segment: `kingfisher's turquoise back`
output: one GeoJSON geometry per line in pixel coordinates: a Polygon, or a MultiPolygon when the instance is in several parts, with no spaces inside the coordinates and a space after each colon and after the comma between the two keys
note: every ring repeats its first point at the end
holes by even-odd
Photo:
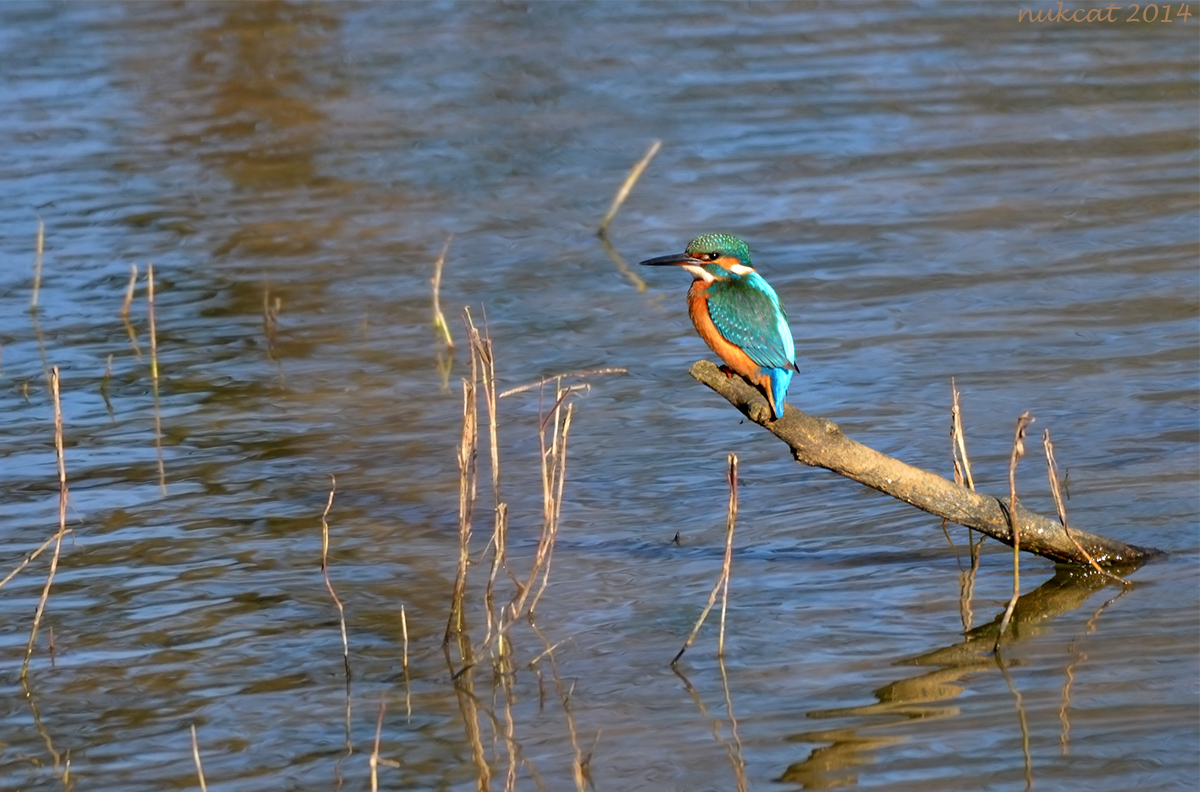
{"type": "Polygon", "coordinates": [[[795,368],[795,350],[786,312],[773,288],[756,271],[742,275],[728,274],[724,280],[713,281],[706,290],[709,313],[716,328],[727,340],[739,347],[757,364],[770,379],[775,400],[776,418],[782,417],[783,407],[795,368]]]}

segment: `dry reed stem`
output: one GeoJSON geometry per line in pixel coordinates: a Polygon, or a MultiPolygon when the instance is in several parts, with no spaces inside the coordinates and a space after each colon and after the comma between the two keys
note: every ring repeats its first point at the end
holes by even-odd
{"type": "Polygon", "coordinates": [[[965,436],[961,416],[960,393],[956,386],[955,381],[952,377],[952,417],[951,432],[953,465],[955,482],[961,485],[965,484],[970,490],[975,490],[975,486],[966,447],[965,436]]]}
{"type": "Polygon", "coordinates": [[[1126,586],[1131,585],[1131,582],[1103,569],[1072,535],[1068,524],[1065,504],[1062,494],[1060,481],[1057,474],[1057,467],[1049,430],[1045,429],[1043,433],[1043,445],[1047,461],[1048,477],[1051,491],[1056,507],[1059,519],[1067,536],[1091,565],[1094,570],[1107,577],[1126,586]]]}
{"type": "Polygon", "coordinates": [[[505,398],[520,393],[540,388],[549,383],[569,378],[577,378],[581,379],[593,376],[598,376],[612,374],[628,374],[628,369],[621,367],[601,367],[597,368],[577,370],[550,375],[533,382],[511,388],[499,394],[499,398],[505,398]]]}
{"type": "Polygon", "coordinates": [[[599,236],[604,237],[607,232],[607,228],[627,198],[634,186],[640,178],[648,165],[661,148],[661,140],[655,140],[643,156],[633,167],[616,194],[608,211],[602,220],[597,232],[599,236]]]}
{"type": "Polygon", "coordinates": [[[139,272],[136,264],[131,264],[130,271],[130,277],[128,281],[120,314],[122,318],[127,320],[134,295],[139,272]]]}
{"type": "MultiPolygon", "coordinates": [[[[56,541],[57,537],[57,530],[56,533],[47,538],[38,548],[31,553],[12,571],[2,580],[0,580],[0,589],[4,586],[34,560],[52,543],[56,541]]],[[[68,528],[66,534],[73,533],[68,528]]]]}
{"type": "Polygon", "coordinates": [[[207,792],[207,788],[203,770],[198,745],[197,734],[194,722],[190,727],[192,750],[194,762],[196,769],[201,792],[207,792]]]}
{"type": "Polygon", "coordinates": [[[402,654],[402,669],[407,672],[409,664],[409,653],[408,651],[409,641],[405,608],[402,603],[400,612],[401,622],[403,647],[402,654]]]}
{"type": "MultiPolygon", "coordinates": [[[[478,467],[478,424],[477,403],[478,361],[474,343],[468,345],[471,351],[470,364],[471,379],[463,379],[463,421],[458,454],[458,461],[460,473],[459,512],[459,557],[452,597],[452,602],[442,646],[448,648],[451,635],[462,632],[464,624],[463,603],[469,559],[469,545],[473,512],[477,489],[478,467]]],[[[467,311],[468,328],[473,327],[467,311]]]]}
{"type": "Polygon", "coordinates": [[[1019,567],[1020,533],[1018,529],[1016,516],[1018,503],[1016,489],[1016,469],[1018,461],[1025,454],[1024,441],[1027,426],[1035,420],[1027,410],[1017,419],[1009,468],[1010,499],[1008,506],[1008,513],[1013,544],[1013,594],[1007,605],[998,630],[993,652],[998,652],[1003,635],[1008,626],[1020,594],[1019,567]]]}
{"type": "Polygon", "coordinates": [[[347,682],[352,678],[348,646],[348,637],[343,604],[335,591],[330,579],[328,558],[329,542],[329,527],[327,518],[332,506],[336,490],[336,477],[330,473],[331,487],[321,519],[322,531],[322,544],[321,569],[325,585],[339,612],[339,620],[343,649],[344,666],[347,682]]]}
{"type": "Polygon", "coordinates": [[[153,264],[148,264],[147,273],[147,299],[151,354],[151,369],[152,377],[156,390],[159,376],[158,369],[156,332],[155,295],[153,264]]]}
{"type": "Polygon", "coordinates": [[[31,312],[35,312],[38,307],[43,265],[44,243],[44,221],[39,219],[38,224],[35,247],[34,277],[31,297],[30,308],[31,312]]]}
{"type": "Polygon", "coordinates": [[[411,704],[411,689],[409,675],[409,639],[405,606],[402,603],[400,614],[402,638],[402,672],[405,688],[406,717],[411,720],[412,709],[411,704]]]}
{"type": "Polygon", "coordinates": [[[155,296],[153,264],[147,266],[147,298],[151,359],[152,386],[154,402],[155,439],[160,489],[162,493],[166,495],[165,474],[165,465],[163,455],[160,399],[159,386],[159,374],[157,353],[155,296]]]}
{"type": "MultiPolygon", "coordinates": [[[[732,557],[732,546],[737,508],[736,501],[737,497],[736,484],[737,460],[736,455],[729,454],[730,503],[727,516],[726,549],[721,573],[709,596],[707,603],[689,636],[679,651],[671,661],[671,666],[675,666],[694,641],[714,603],[718,592],[723,587],[727,589],[732,557]]],[[[722,619],[722,633],[718,648],[718,657],[723,656],[723,617],[722,619]]]]}
{"type": "Polygon", "coordinates": [[[525,605],[541,572],[542,582],[534,599],[527,612],[531,615],[547,584],[551,560],[556,541],[565,473],[566,436],[569,432],[572,406],[568,406],[565,419],[560,426],[561,409],[564,401],[573,389],[559,388],[553,408],[539,423],[540,464],[543,490],[543,525],[533,563],[524,583],[518,583],[519,591],[508,607],[509,617],[502,631],[506,632],[525,611],[525,605]],[[553,421],[550,447],[546,446],[546,428],[553,421]]]}
{"type": "Polygon", "coordinates": [[[435,329],[446,345],[452,352],[455,347],[448,324],[440,306],[440,289],[443,269],[449,247],[454,235],[448,235],[441,251],[434,263],[434,274],[431,281],[432,289],[433,322],[435,329]]]}
{"type": "Polygon", "coordinates": [[[381,698],[378,710],[376,728],[372,753],[369,760],[371,788],[372,792],[377,792],[378,788],[378,767],[380,763],[380,751],[382,727],[385,713],[385,700],[381,698]]]}
{"type": "MultiPolygon", "coordinates": [[[[951,442],[954,478],[956,484],[976,490],[966,447],[965,432],[962,421],[960,394],[956,386],[956,380],[952,378],[951,442]]],[[[963,625],[964,633],[970,631],[973,621],[973,613],[972,604],[975,581],[980,559],[979,549],[986,535],[980,532],[978,543],[972,539],[973,531],[968,527],[968,543],[971,562],[969,569],[960,574],[960,618],[963,625]]],[[[943,520],[943,530],[945,530],[945,520],[943,520]]]]}
{"type": "Polygon", "coordinates": [[[722,574],[723,581],[718,648],[717,654],[719,658],[724,657],[724,644],[728,591],[732,558],[733,537],[738,507],[738,491],[737,487],[738,461],[736,454],[730,453],[728,457],[729,470],[728,475],[730,492],[727,519],[727,528],[726,543],[722,574]]]}
{"type": "Polygon", "coordinates": [[[50,381],[54,412],[55,430],[55,443],[60,490],[59,495],[59,525],[55,540],[55,547],[46,581],[36,611],[23,663],[20,678],[26,678],[37,634],[60,558],[62,540],[66,533],[66,511],[68,499],[68,490],[65,466],[63,434],[63,423],[60,399],[60,369],[56,366],[51,369],[50,381]]]}
{"type": "Polygon", "coordinates": [[[529,606],[528,613],[533,614],[547,586],[559,528],[567,462],[567,442],[573,414],[573,405],[568,405],[560,429],[559,416],[563,402],[573,389],[561,389],[561,382],[553,413],[554,425],[550,449],[545,448],[545,421],[539,429],[539,443],[542,453],[543,509],[543,532],[533,570],[528,581],[531,586],[540,567],[542,575],[538,590],[529,606]]]}
{"type": "MultiPolygon", "coordinates": [[[[494,611],[495,582],[500,568],[507,568],[507,538],[508,516],[507,505],[501,500],[499,444],[498,437],[498,412],[494,352],[490,338],[481,335],[467,310],[468,341],[473,362],[478,361],[488,414],[488,431],[494,510],[493,532],[489,544],[494,549],[484,595],[486,622],[484,647],[490,646],[494,631],[501,619],[494,611]]],[[[503,632],[496,632],[498,654],[502,657],[506,655],[508,650],[503,632]]]]}

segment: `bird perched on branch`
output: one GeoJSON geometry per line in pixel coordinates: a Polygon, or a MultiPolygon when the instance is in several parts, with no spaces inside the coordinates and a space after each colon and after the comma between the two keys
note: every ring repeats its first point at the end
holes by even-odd
{"type": "Polygon", "coordinates": [[[692,274],[694,281],[687,295],[689,315],[700,336],[725,363],[727,374],[737,373],[763,391],[777,420],[783,416],[788,387],[796,370],[794,344],[785,311],[775,291],[752,267],[748,246],[742,239],[728,234],[714,233],[702,235],[691,241],[683,253],[663,256],[642,261],[641,265],[678,265],[692,274]]]}

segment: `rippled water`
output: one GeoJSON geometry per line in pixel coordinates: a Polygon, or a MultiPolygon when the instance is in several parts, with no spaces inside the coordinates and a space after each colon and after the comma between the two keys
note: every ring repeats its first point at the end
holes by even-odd
{"type": "MultiPolygon", "coordinates": [[[[47,369],[60,367],[69,498],[67,538],[26,682],[19,671],[48,566],[44,556],[0,590],[0,787],[26,789],[195,789],[190,725],[212,790],[366,788],[381,701],[379,786],[391,789],[506,788],[571,790],[578,756],[597,790],[818,789],[841,785],[915,789],[1192,789],[1200,772],[1197,503],[1200,371],[1196,17],[1165,23],[1018,23],[1009,5],[331,4],[0,4],[0,179],[0,473],[5,575],[57,529],[58,485],[47,369]],[[696,233],[725,229],[743,236],[790,311],[801,370],[790,401],[876,448],[947,475],[949,378],[962,389],[970,449],[981,489],[1004,493],[1013,420],[1027,408],[1053,433],[1074,522],[1095,532],[1172,553],[1133,574],[1129,591],[1026,557],[1016,631],[1000,667],[987,651],[1011,584],[1008,549],[986,543],[970,600],[962,597],[966,534],[860,486],[790,462],[785,448],[686,375],[691,361],[710,356],[686,321],[683,272],[644,271],[645,292],[616,268],[593,232],[628,169],[656,138],[663,146],[609,230],[615,253],[630,261],[679,250],[696,233]],[[458,473],[465,305],[492,336],[502,389],[571,369],[625,367],[575,396],[560,539],[536,624],[554,649],[565,705],[540,638],[522,623],[513,635],[518,672],[495,677],[487,659],[458,676],[441,651],[458,553],[458,473]],[[669,667],[721,570],[729,451],[741,457],[740,505],[723,665],[710,623],[674,674],[669,667]],[[451,233],[440,298],[459,348],[443,385],[430,305],[432,262],[451,233]],[[338,485],[330,515],[330,577],[345,606],[353,681],[346,687],[337,612],[320,576],[321,522],[333,475],[338,485]],[[161,452],[157,446],[144,271],[155,267],[161,452]],[[29,314],[37,221],[46,223],[39,310],[29,314]],[[141,274],[127,332],[119,313],[132,263],[141,274]],[[402,606],[411,664],[403,673],[402,606]],[[263,317],[279,298],[277,328],[263,317]]],[[[527,571],[541,524],[536,391],[500,401],[501,472],[515,570],[527,571]]],[[[467,633],[479,648],[493,500],[485,447],[470,580],[467,633]]],[[[1036,438],[1019,474],[1026,505],[1053,513],[1036,438]]]]}

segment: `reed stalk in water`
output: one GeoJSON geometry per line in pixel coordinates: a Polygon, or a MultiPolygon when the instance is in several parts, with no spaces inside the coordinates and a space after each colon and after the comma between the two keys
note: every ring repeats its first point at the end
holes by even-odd
{"type": "Polygon", "coordinates": [[[199,751],[196,728],[193,722],[190,728],[193,757],[197,773],[199,785],[202,792],[207,792],[207,788],[199,751]]]}
{"type": "MultiPolygon", "coordinates": [[[[732,557],[732,546],[737,510],[737,456],[731,453],[728,457],[729,468],[730,498],[727,512],[726,543],[725,553],[721,572],[711,592],[705,607],[685,643],[671,662],[674,667],[694,641],[716,600],[718,591],[724,589],[727,596],[732,557]]],[[[718,647],[718,657],[723,656],[725,599],[723,599],[722,606],[721,631],[718,647]]]]}
{"type": "Polygon", "coordinates": [[[1131,582],[1102,568],[1072,534],[1068,524],[1065,503],[1062,492],[1062,486],[1057,473],[1057,466],[1049,430],[1045,429],[1043,433],[1043,446],[1046,457],[1049,483],[1059,519],[1064,531],[1080,552],[1086,559],[1094,570],[1116,582],[1129,586],[1131,582]]]}
{"type": "Polygon", "coordinates": [[[993,653],[998,652],[1003,635],[1009,624],[1012,614],[1020,595],[1019,566],[1020,536],[1016,515],[1018,504],[1016,489],[1016,469],[1018,461],[1025,453],[1024,442],[1026,427],[1035,420],[1027,410],[1017,419],[1009,468],[1009,485],[1010,489],[1009,512],[1010,527],[1013,544],[1013,594],[1004,612],[993,648],[993,653]]]}
{"type": "Polygon", "coordinates": [[[160,490],[164,494],[166,493],[165,476],[165,465],[163,456],[158,357],[157,347],[154,274],[153,264],[148,264],[147,273],[147,301],[151,358],[152,385],[154,404],[155,441],[157,456],[160,490]]]}
{"type": "Polygon", "coordinates": [[[339,620],[343,649],[344,666],[347,682],[352,678],[348,647],[348,637],[343,604],[335,591],[330,578],[328,557],[329,543],[329,527],[327,518],[332,506],[336,490],[336,477],[330,474],[331,487],[321,519],[322,533],[322,543],[321,570],[326,587],[339,612],[339,620]]]}
{"type": "Polygon", "coordinates": [[[53,403],[55,428],[55,443],[60,490],[59,495],[59,525],[55,540],[55,547],[46,581],[36,611],[22,667],[20,678],[24,680],[27,674],[40,623],[43,616],[60,557],[62,541],[66,533],[66,511],[68,499],[68,490],[65,463],[63,435],[63,422],[60,399],[60,380],[59,369],[56,365],[50,372],[50,380],[53,403]]]}
{"type": "Polygon", "coordinates": [[[478,362],[474,344],[468,344],[471,350],[470,367],[470,378],[463,379],[463,420],[458,453],[458,462],[460,474],[459,501],[459,553],[450,611],[443,639],[443,647],[448,648],[452,635],[461,633],[465,626],[464,600],[469,559],[469,546],[472,529],[473,510],[476,498],[478,471],[478,433],[477,400],[478,362]]]}
{"type": "Polygon", "coordinates": [[[661,141],[655,140],[643,156],[634,166],[618,190],[608,211],[600,223],[597,234],[602,237],[606,236],[608,227],[653,158],[658,152],[661,147],[661,141]]]}

